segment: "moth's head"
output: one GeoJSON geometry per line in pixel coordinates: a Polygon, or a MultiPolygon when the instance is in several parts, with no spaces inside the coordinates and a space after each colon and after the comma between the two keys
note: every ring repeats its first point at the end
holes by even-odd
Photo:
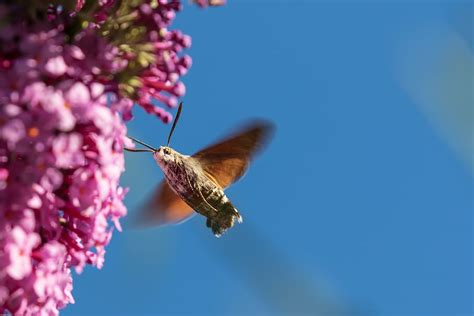
{"type": "Polygon", "coordinates": [[[154,153],[153,155],[155,160],[160,166],[164,166],[171,163],[175,163],[179,156],[177,152],[170,147],[166,146],[160,146],[154,153]]]}

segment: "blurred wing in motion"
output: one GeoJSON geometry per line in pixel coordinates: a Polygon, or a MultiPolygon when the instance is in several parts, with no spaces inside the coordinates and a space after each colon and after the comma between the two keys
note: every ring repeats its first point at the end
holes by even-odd
{"type": "Polygon", "coordinates": [[[170,187],[164,179],[157,188],[153,195],[146,205],[142,209],[136,222],[137,226],[146,227],[167,224],[178,224],[183,222],[196,214],[191,207],[184,202],[170,187]]]}
{"type": "Polygon", "coordinates": [[[252,158],[255,154],[259,152],[268,141],[272,135],[274,130],[273,124],[265,121],[258,121],[249,124],[240,131],[228,137],[222,141],[212,145],[196,153],[192,157],[198,160],[203,168],[211,179],[221,187],[225,188],[236,181],[241,178],[247,169],[252,158]]]}

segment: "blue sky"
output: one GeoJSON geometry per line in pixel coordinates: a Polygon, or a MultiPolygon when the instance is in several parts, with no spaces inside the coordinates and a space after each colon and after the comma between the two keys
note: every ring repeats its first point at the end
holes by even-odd
{"type": "MultiPolygon", "coordinates": [[[[107,252],[105,267],[100,271],[89,268],[73,282],[76,304],[65,309],[64,315],[272,315],[276,314],[403,315],[472,315],[473,279],[473,198],[472,135],[456,127],[466,123],[472,127],[472,117],[458,124],[456,118],[472,115],[472,89],[460,97],[450,99],[451,88],[467,85],[456,75],[463,69],[473,69],[473,2],[394,1],[389,3],[332,1],[229,1],[228,6],[202,11],[187,5],[174,25],[193,37],[193,67],[184,80],[187,86],[183,112],[172,142],[174,149],[189,154],[214,141],[247,119],[261,117],[272,120],[277,126],[276,136],[268,148],[254,163],[245,177],[228,190],[228,195],[243,215],[245,221],[219,239],[214,238],[202,217],[197,216],[181,225],[149,230],[116,232],[107,252]],[[450,115],[464,109],[464,115],[450,115]],[[436,79],[451,83],[438,85],[436,79]]],[[[126,200],[131,214],[163,177],[150,154],[127,154],[126,171],[122,182],[131,189],[126,200]]],[[[136,109],[135,118],[129,125],[129,134],[157,146],[164,143],[170,127],[136,109]]],[[[466,76],[473,86],[472,71],[466,76]]]]}

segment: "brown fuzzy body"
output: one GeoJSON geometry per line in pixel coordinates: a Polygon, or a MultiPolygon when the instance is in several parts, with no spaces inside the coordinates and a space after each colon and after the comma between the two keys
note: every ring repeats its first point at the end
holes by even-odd
{"type": "Polygon", "coordinates": [[[234,225],[235,220],[241,222],[242,218],[237,210],[224,193],[224,190],[210,178],[203,169],[198,160],[192,157],[183,155],[169,148],[170,159],[159,159],[155,158],[165,175],[167,182],[174,192],[194,210],[207,218],[207,226],[210,227],[215,235],[219,236],[234,225]]]}

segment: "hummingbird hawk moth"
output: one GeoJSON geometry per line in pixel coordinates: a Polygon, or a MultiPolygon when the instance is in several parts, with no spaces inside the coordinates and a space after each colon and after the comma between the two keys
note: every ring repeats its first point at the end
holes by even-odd
{"type": "Polygon", "coordinates": [[[274,129],[273,125],[266,121],[256,121],[248,124],[241,130],[216,143],[205,148],[190,156],[181,154],[169,146],[171,138],[182,111],[182,103],[181,103],[169,134],[167,145],[156,148],[129,136],[133,141],[146,147],[139,149],[124,149],[133,152],[151,152],[157,164],[163,171],[165,178],[159,186],[140,214],[138,219],[140,224],[151,225],[160,225],[174,223],[180,223],[198,213],[207,218],[206,224],[212,231],[216,237],[220,237],[224,232],[233,226],[235,221],[242,223],[242,217],[236,208],[226,195],[224,190],[243,176],[249,165],[251,160],[269,139],[274,129]]]}

